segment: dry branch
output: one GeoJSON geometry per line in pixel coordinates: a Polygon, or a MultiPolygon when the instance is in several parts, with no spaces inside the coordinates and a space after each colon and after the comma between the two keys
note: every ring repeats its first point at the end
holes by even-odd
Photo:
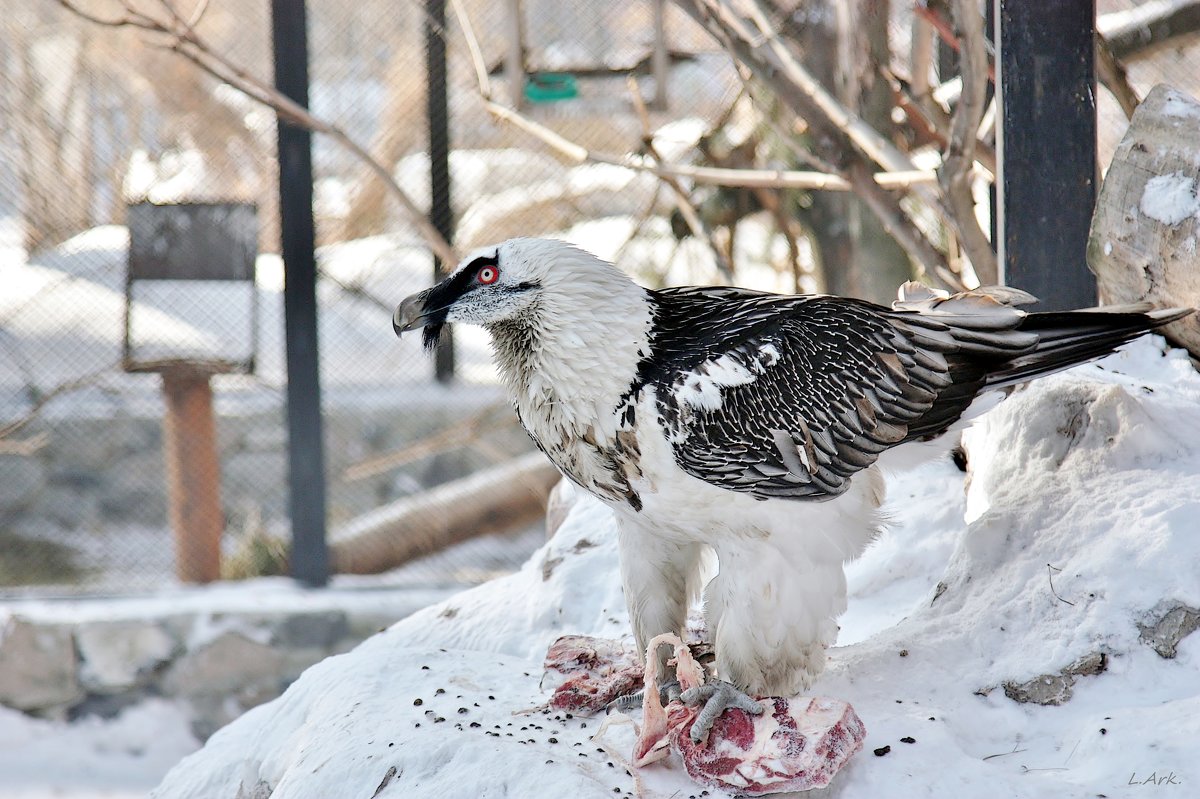
{"type": "Polygon", "coordinates": [[[347,468],[343,474],[343,480],[354,481],[369,478],[386,472],[411,462],[456,448],[465,447],[477,442],[484,430],[492,431],[516,422],[507,404],[495,404],[467,419],[410,443],[399,449],[361,461],[347,468]]]}
{"type": "Polygon", "coordinates": [[[988,65],[983,33],[983,22],[975,0],[953,0],[954,14],[960,40],[960,58],[962,77],[962,92],[954,110],[948,144],[943,160],[940,182],[948,204],[956,221],[961,243],[982,285],[995,285],[999,280],[996,256],[989,241],[980,226],[976,215],[971,174],[979,126],[984,110],[988,85],[987,71],[988,65]]]}
{"type": "MultiPolygon", "coordinates": [[[[704,222],[689,194],[675,176],[659,175],[660,180],[674,193],[680,212],[694,237],[704,238],[713,254],[716,266],[727,282],[733,283],[732,251],[727,256],[714,237],[713,233],[704,222]]],[[[653,161],[653,165],[662,164],[662,159],[654,145],[653,134],[648,112],[635,79],[630,75],[627,80],[633,103],[642,127],[642,146],[653,161]]]]}
{"type": "MultiPolygon", "coordinates": [[[[821,101],[789,78],[789,74],[807,75],[804,83],[811,88],[811,77],[795,60],[778,39],[779,47],[766,52],[767,33],[753,32],[715,0],[676,0],[677,5],[721,43],[735,60],[744,65],[786,105],[801,118],[836,141],[844,141],[843,154],[851,166],[841,175],[913,261],[925,269],[932,279],[953,288],[961,288],[962,284],[948,267],[945,256],[930,243],[900,204],[899,198],[891,195],[871,178],[873,164],[845,128],[846,123],[856,120],[854,126],[859,132],[859,143],[871,148],[891,166],[901,166],[904,172],[913,172],[911,162],[890,143],[880,141],[879,133],[868,133],[862,130],[867,125],[847,111],[817,83],[821,101]],[[786,70],[781,59],[793,65],[786,70]]],[[[922,197],[938,208],[938,196],[931,190],[922,197]]]]}
{"type": "Polygon", "coordinates": [[[1152,0],[1125,10],[1101,15],[1097,18],[1096,26],[1107,42],[1114,57],[1125,63],[1147,57],[1162,47],[1181,45],[1182,41],[1200,32],[1200,0],[1152,0]]]}
{"type": "MultiPolygon", "coordinates": [[[[56,0],[60,5],[72,13],[95,24],[113,28],[132,27],[165,37],[167,49],[177,53],[210,75],[274,111],[281,122],[293,125],[328,136],[368,167],[389,189],[398,201],[416,232],[445,264],[457,263],[458,257],[450,245],[429,221],[426,215],[396,181],[390,170],[373,158],[367,150],[338,126],[313,115],[305,108],[214,50],[195,30],[191,23],[176,11],[169,0],[159,0],[158,4],[166,13],[166,17],[154,17],[140,10],[129,0],[120,0],[124,14],[106,18],[87,12],[73,0],[56,0]]],[[[193,13],[193,19],[199,19],[199,13],[193,13]]],[[[202,13],[203,4],[196,10],[202,13]]]]}

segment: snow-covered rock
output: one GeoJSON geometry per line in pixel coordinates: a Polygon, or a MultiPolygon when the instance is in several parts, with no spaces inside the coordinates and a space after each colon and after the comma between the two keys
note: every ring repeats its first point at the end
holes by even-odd
{"type": "MultiPolygon", "coordinates": [[[[1181,783],[1200,784],[1195,752],[1200,736],[1200,636],[1183,637],[1170,660],[1143,641],[1142,626],[1160,619],[1164,603],[1200,605],[1200,381],[1182,352],[1163,353],[1159,339],[1148,338],[1101,363],[1047,379],[1017,393],[970,435],[970,497],[964,497],[964,477],[948,462],[934,463],[890,483],[893,525],[849,571],[850,610],[843,620],[844,644],[832,650],[830,667],[815,689],[851,704],[870,730],[863,750],[834,780],[826,795],[846,799],[881,796],[1038,797],[1122,795],[1131,779],[1172,772],[1181,783]],[[1014,702],[1001,687],[1064,672],[1073,676],[1072,696],[1058,707],[1014,702]],[[1075,669],[1100,657],[1103,671],[1075,669]]],[[[626,633],[611,515],[591,499],[579,499],[553,538],[518,572],[425,609],[345,654],[310,668],[282,697],[250,712],[213,736],[203,750],[179,763],[153,794],[160,799],[269,795],[274,799],[362,797],[607,797],[631,794],[634,781],[589,739],[597,723],[551,710],[521,713],[548,699],[539,684],[546,647],[564,632],[609,637],[626,633]]],[[[651,795],[694,795],[700,792],[674,757],[639,772],[651,795]]],[[[607,739],[627,751],[633,734],[617,730],[607,739]]]]}

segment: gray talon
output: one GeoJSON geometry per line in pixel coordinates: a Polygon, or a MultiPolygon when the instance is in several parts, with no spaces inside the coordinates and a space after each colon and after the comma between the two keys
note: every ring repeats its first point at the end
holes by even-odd
{"type": "Polygon", "coordinates": [[[718,680],[684,691],[680,696],[681,701],[690,706],[704,705],[691,728],[690,737],[694,743],[699,743],[710,730],[714,722],[726,709],[733,708],[741,709],[753,715],[761,715],[765,710],[764,705],[730,683],[718,680]]]}
{"type": "Polygon", "coordinates": [[[608,703],[605,707],[605,713],[609,714],[615,709],[621,711],[626,711],[641,705],[643,698],[644,690],[638,690],[638,691],[620,696],[608,703]]]}

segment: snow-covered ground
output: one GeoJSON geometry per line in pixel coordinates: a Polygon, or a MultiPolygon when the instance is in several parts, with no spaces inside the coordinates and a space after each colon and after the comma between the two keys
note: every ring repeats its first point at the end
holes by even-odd
{"type": "MultiPolygon", "coordinates": [[[[891,527],[850,570],[850,608],[818,693],[850,701],[870,731],[865,747],[826,792],[844,799],[885,796],[1030,797],[1141,796],[1155,787],[1188,795],[1200,784],[1200,635],[1182,639],[1175,659],[1164,659],[1139,639],[1139,627],[1172,603],[1200,606],[1200,379],[1182,352],[1163,353],[1160,339],[1145,339],[1098,364],[1042,381],[1016,394],[970,434],[970,490],[953,464],[939,461],[890,482],[891,527]],[[1096,655],[1104,655],[1102,674],[1074,677],[1073,696],[1061,706],[1021,705],[1004,690],[1096,655]]],[[[580,497],[557,534],[521,570],[418,612],[346,654],[309,669],[280,699],[247,713],[172,770],[153,795],[160,798],[221,797],[607,797],[632,792],[633,781],[588,739],[599,723],[556,713],[520,712],[546,701],[539,685],[544,649],[563,632],[616,637],[629,631],[619,585],[612,518],[602,505],[580,497]]],[[[656,796],[700,796],[675,760],[641,772],[656,796]]],[[[632,741],[627,727],[610,737],[620,747],[632,741]]]]}

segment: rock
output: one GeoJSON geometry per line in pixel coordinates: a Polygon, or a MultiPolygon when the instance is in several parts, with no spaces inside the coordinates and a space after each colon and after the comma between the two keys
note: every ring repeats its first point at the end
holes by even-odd
{"type": "Polygon", "coordinates": [[[49,711],[59,710],[81,698],[83,693],[76,678],[76,652],[70,627],[63,625],[46,626],[33,624],[18,617],[10,617],[0,623],[0,703],[24,711],[49,711]]]}
{"type": "Polygon", "coordinates": [[[226,631],[178,659],[170,668],[162,682],[163,693],[189,698],[193,713],[192,733],[204,741],[217,730],[247,710],[277,697],[291,680],[284,676],[287,669],[284,655],[267,645],[253,640],[236,631],[226,631]]]}
{"type": "Polygon", "coordinates": [[[272,647],[255,641],[237,631],[227,631],[179,658],[164,677],[163,686],[168,694],[189,697],[222,697],[228,695],[240,696],[256,692],[265,684],[279,692],[284,657],[272,647]]]}
{"type": "Polygon", "coordinates": [[[1063,674],[1043,675],[1023,683],[1005,682],[1003,686],[1005,696],[1018,703],[1030,703],[1042,705],[1062,705],[1071,698],[1074,678],[1063,674]]]}
{"type": "Polygon", "coordinates": [[[1004,682],[1003,687],[1006,696],[1019,703],[1032,703],[1042,705],[1060,705],[1070,700],[1077,677],[1102,673],[1107,667],[1107,655],[1103,653],[1092,653],[1084,656],[1061,670],[1058,674],[1042,675],[1024,683],[1004,682]]]}
{"type": "Polygon", "coordinates": [[[164,627],[149,621],[122,621],[124,622],[91,623],[80,626],[75,635],[76,644],[82,661],[79,671],[80,682],[90,692],[101,694],[116,694],[143,683],[153,671],[171,658],[179,644],[164,627]]]}
{"type": "MultiPolygon", "coordinates": [[[[1167,86],[1157,85],[1138,107],[1108,169],[1099,195],[1087,247],[1088,266],[1096,275],[1101,298],[1108,304],[1149,301],[1161,307],[1200,305],[1200,204],[1197,198],[1197,181],[1200,177],[1200,102],[1167,86]]],[[[1200,318],[1196,314],[1162,329],[1167,338],[1200,358],[1200,318]]]]}
{"type": "Polygon", "coordinates": [[[1152,646],[1162,658],[1175,658],[1179,641],[1200,627],[1200,610],[1179,603],[1165,611],[1153,623],[1139,626],[1141,641],[1152,646]]]}
{"type": "Polygon", "coordinates": [[[283,618],[276,628],[273,638],[273,642],[290,648],[318,648],[329,650],[350,633],[349,625],[345,612],[333,610],[329,611],[289,615],[283,618]]]}
{"type": "Polygon", "coordinates": [[[35,501],[40,491],[44,489],[47,481],[46,468],[39,458],[16,455],[0,455],[0,511],[14,512],[25,508],[35,501]]]}

